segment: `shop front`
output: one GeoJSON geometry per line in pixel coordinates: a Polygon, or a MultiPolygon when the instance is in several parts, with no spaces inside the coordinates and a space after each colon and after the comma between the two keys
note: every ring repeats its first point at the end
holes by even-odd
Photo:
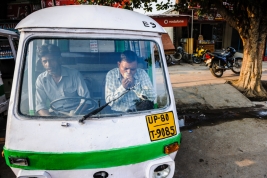
{"type": "Polygon", "coordinates": [[[182,32],[182,38],[185,38],[189,36],[188,31],[193,31],[194,46],[194,50],[197,48],[202,47],[211,51],[212,52],[216,51],[215,50],[224,48],[224,43],[225,39],[224,39],[226,31],[226,22],[219,13],[218,14],[216,9],[211,9],[209,13],[205,13],[203,14],[199,13],[198,7],[197,7],[189,9],[192,11],[193,17],[193,22],[189,23],[188,28],[189,29],[183,29],[182,32]]]}
{"type": "Polygon", "coordinates": [[[189,12],[184,14],[180,14],[176,11],[170,10],[163,14],[151,16],[151,17],[164,27],[173,27],[172,31],[167,33],[171,34],[173,43],[175,47],[182,46],[186,52],[192,53],[190,51],[195,52],[196,48],[200,47],[200,46],[213,52],[214,50],[225,48],[225,46],[229,40],[224,40],[227,36],[226,33],[229,33],[226,27],[226,23],[224,19],[215,11],[211,11],[212,13],[199,14],[198,9],[192,8],[189,12]],[[193,15],[193,20],[191,19],[193,15]]]}
{"type": "Polygon", "coordinates": [[[216,50],[221,49],[224,47],[224,43],[225,26],[225,22],[223,21],[217,22],[219,21],[200,21],[196,20],[195,22],[194,20],[193,31],[194,45],[194,49],[198,48],[202,45],[204,49],[207,49],[213,52],[216,50]]]}
{"type": "MultiPolygon", "coordinates": [[[[188,15],[170,14],[160,14],[156,15],[150,15],[150,17],[154,19],[156,21],[163,27],[165,27],[165,29],[170,27],[172,28],[183,27],[187,27],[188,25],[189,18],[188,15]]],[[[162,40],[165,52],[167,55],[170,54],[174,54],[176,47],[174,43],[175,39],[173,37],[171,39],[170,34],[172,37],[173,30],[170,32],[167,33],[169,34],[162,35],[162,40]]]]}

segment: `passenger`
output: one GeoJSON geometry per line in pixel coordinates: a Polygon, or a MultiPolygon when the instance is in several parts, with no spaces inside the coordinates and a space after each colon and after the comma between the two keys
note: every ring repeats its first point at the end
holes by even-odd
{"type": "Polygon", "coordinates": [[[151,109],[153,108],[153,102],[156,96],[151,82],[149,77],[144,69],[137,68],[138,63],[137,62],[137,56],[135,52],[127,50],[122,53],[120,57],[120,61],[118,63],[118,68],[115,68],[108,72],[106,76],[105,95],[105,99],[107,103],[113,100],[117,97],[121,95],[128,90],[130,90],[124,95],[113,102],[110,103],[111,109],[115,111],[127,112],[131,111],[151,109]],[[136,108],[138,103],[139,105],[143,101],[148,101],[145,107],[143,104],[142,108],[136,108]]]}
{"type": "MultiPolygon", "coordinates": [[[[61,51],[56,45],[46,44],[41,46],[38,50],[38,57],[46,71],[40,74],[37,79],[36,84],[36,111],[39,115],[46,116],[53,115],[49,112],[49,108],[46,101],[51,102],[57,99],[67,97],[81,97],[90,98],[90,94],[83,78],[79,71],[61,66],[61,61],[60,63],[61,55],[61,51]]],[[[76,100],[66,100],[60,104],[61,108],[61,111],[68,111],[77,109],[81,99],[76,98],[76,100]]]]}

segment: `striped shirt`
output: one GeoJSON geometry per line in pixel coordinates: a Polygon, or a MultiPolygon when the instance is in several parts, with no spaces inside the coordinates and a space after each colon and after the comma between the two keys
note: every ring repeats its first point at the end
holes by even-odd
{"type": "MultiPolygon", "coordinates": [[[[110,104],[112,110],[126,112],[127,110],[132,108],[135,104],[135,100],[136,100],[142,97],[142,95],[147,97],[150,101],[154,101],[156,97],[156,95],[149,77],[146,72],[142,69],[138,68],[135,74],[134,75],[135,85],[133,89],[115,101],[110,103],[109,106],[110,104]]],[[[122,82],[122,76],[120,73],[118,68],[115,68],[108,72],[106,76],[105,94],[105,98],[106,102],[112,101],[115,98],[126,92],[126,89],[123,87],[122,82]]]]}

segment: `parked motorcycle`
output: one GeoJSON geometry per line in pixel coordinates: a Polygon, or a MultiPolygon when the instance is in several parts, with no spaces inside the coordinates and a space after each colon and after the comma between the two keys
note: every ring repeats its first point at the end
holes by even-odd
{"type": "Polygon", "coordinates": [[[210,52],[210,50],[202,48],[204,47],[202,46],[198,46],[200,47],[196,48],[196,52],[197,53],[193,54],[193,62],[197,64],[200,64],[201,62],[205,62],[205,54],[208,52],[210,52]]]}
{"type": "Polygon", "coordinates": [[[174,55],[173,55],[175,59],[179,61],[182,60],[184,62],[191,63],[189,59],[189,54],[185,52],[182,46],[178,46],[176,51],[174,55]]]}
{"type": "Polygon", "coordinates": [[[240,74],[240,72],[242,65],[243,58],[239,57],[236,57],[235,59],[234,55],[236,52],[236,50],[232,47],[228,47],[221,53],[215,53],[217,52],[211,53],[209,52],[205,54],[206,64],[209,68],[213,76],[217,77],[217,78],[221,77],[226,70],[231,70],[236,74],[240,74]]]}

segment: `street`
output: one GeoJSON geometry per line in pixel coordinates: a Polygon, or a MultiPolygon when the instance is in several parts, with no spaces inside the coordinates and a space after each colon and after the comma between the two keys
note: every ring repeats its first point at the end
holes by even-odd
{"type": "MultiPolygon", "coordinates": [[[[220,118],[215,113],[207,120],[201,123],[198,123],[188,127],[181,128],[182,136],[182,141],[181,146],[175,160],[176,165],[175,178],[194,178],[199,177],[212,178],[217,177],[230,178],[234,178],[238,177],[247,178],[253,177],[258,178],[267,178],[266,164],[267,160],[267,134],[266,130],[267,126],[266,113],[267,107],[262,107],[263,115],[260,117],[256,114],[252,116],[247,113],[242,113],[241,110],[236,111],[229,109],[227,112],[232,114],[230,119],[220,118]]],[[[225,83],[226,80],[231,80],[239,78],[230,70],[226,71],[221,78],[217,78],[213,77],[207,67],[199,64],[192,65],[183,63],[180,65],[169,66],[168,68],[173,88],[178,88],[209,84],[225,83]]],[[[16,178],[8,166],[6,166],[3,157],[0,160],[0,178],[16,178]]],[[[5,119],[0,118],[0,138],[4,138],[5,132],[5,119]]],[[[267,80],[267,62],[263,62],[263,71],[262,80],[267,80]]],[[[4,147],[4,142],[0,140],[0,147],[4,147]]],[[[260,107],[258,111],[262,109],[260,107]]]]}
{"type": "MultiPolygon", "coordinates": [[[[199,177],[212,178],[216,177],[231,178],[249,178],[253,177],[258,178],[263,178],[267,177],[266,165],[267,157],[267,145],[266,138],[267,134],[266,130],[267,126],[266,114],[267,106],[251,111],[244,109],[230,109],[219,111],[216,115],[216,111],[208,114],[204,113],[210,119],[181,129],[182,135],[182,141],[180,149],[175,160],[176,165],[175,178],[194,178],[199,177]]],[[[234,80],[239,78],[230,70],[226,71],[221,78],[215,78],[205,66],[195,64],[191,65],[182,63],[182,65],[175,65],[168,68],[172,84],[174,89],[199,85],[216,84],[224,83],[228,80],[234,80]]],[[[267,62],[263,62],[262,80],[267,80],[267,62]]]]}
{"type": "Polygon", "coordinates": [[[182,130],[182,140],[181,147],[176,157],[175,161],[176,163],[175,178],[195,178],[199,177],[208,178],[265,178],[267,177],[266,163],[267,159],[267,142],[266,140],[267,134],[266,130],[267,126],[267,119],[244,118],[244,119],[225,122],[217,124],[211,123],[207,126],[197,126],[191,130],[182,130]]]}
{"type": "MultiPolygon", "coordinates": [[[[203,63],[201,64],[193,64],[181,63],[181,65],[173,65],[168,67],[168,69],[170,76],[171,81],[173,88],[187,87],[199,85],[210,84],[217,84],[224,83],[228,80],[234,80],[238,79],[238,75],[234,74],[231,70],[226,70],[221,78],[217,78],[212,75],[208,68],[203,63]]],[[[267,62],[263,61],[262,70],[262,80],[267,80],[267,62]]]]}

